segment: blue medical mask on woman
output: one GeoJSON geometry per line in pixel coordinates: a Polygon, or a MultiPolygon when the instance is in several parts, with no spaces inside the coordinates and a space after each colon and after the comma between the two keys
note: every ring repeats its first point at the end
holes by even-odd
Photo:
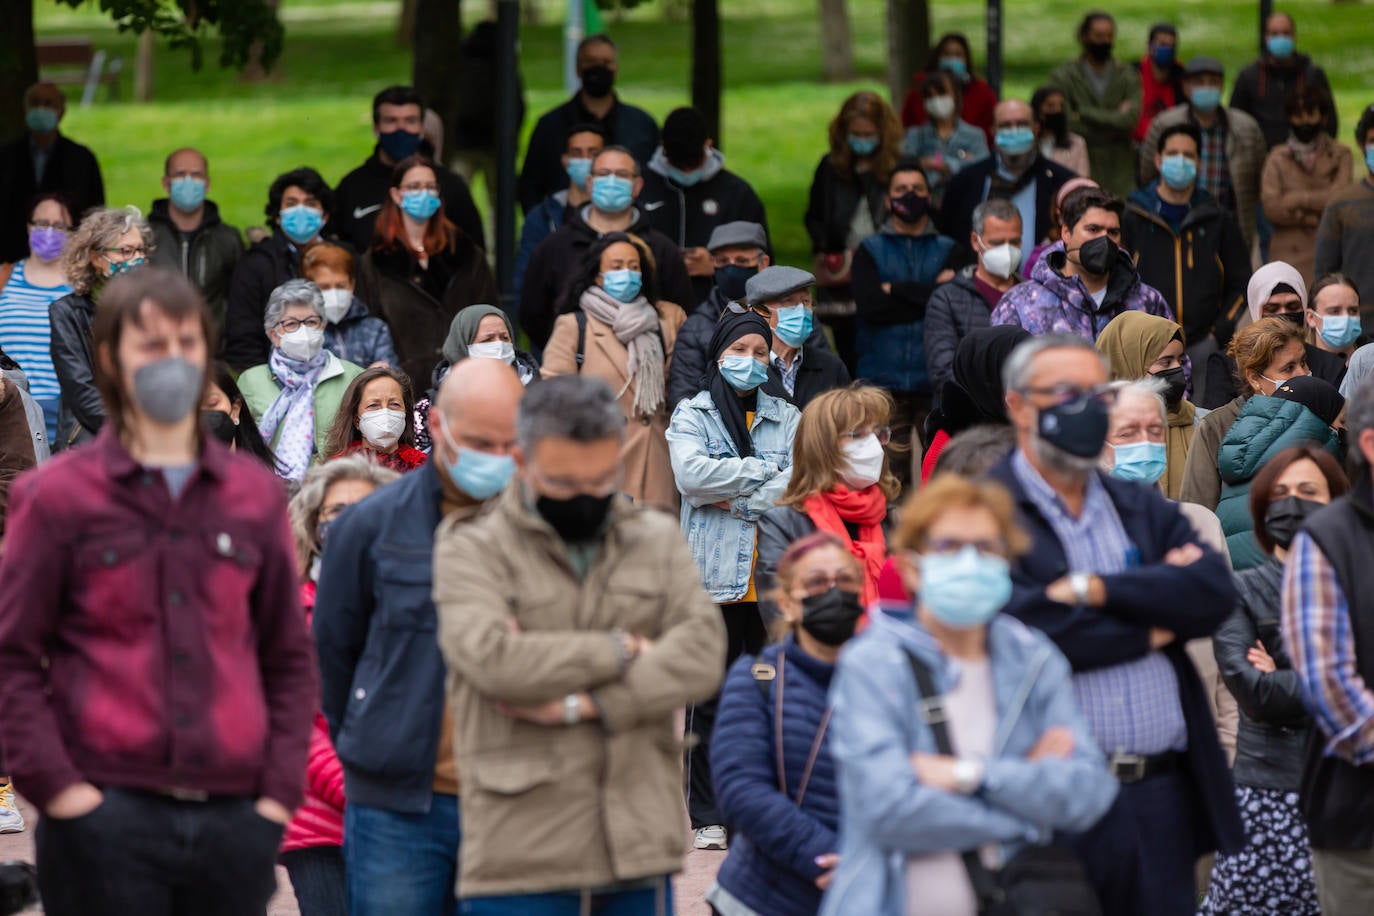
{"type": "Polygon", "coordinates": [[[863,137],[850,134],[847,139],[848,144],[851,150],[854,154],[862,157],[871,155],[876,151],[879,145],[879,139],[876,137],[863,137]]]}
{"type": "Polygon", "coordinates": [[[1353,343],[1358,339],[1362,332],[1361,320],[1359,316],[1339,315],[1321,316],[1321,326],[1319,333],[1321,340],[1329,346],[1336,349],[1341,349],[1353,343]]]}
{"type": "Polygon", "coordinates": [[[768,380],[768,367],[751,356],[733,354],[722,357],[719,367],[722,376],[736,391],[747,392],[755,389],[768,380]]]}
{"type": "Polygon", "coordinates": [[[1152,484],[1158,481],[1167,468],[1167,454],[1165,444],[1147,441],[1113,446],[1114,465],[1110,473],[1112,477],[1123,480],[1152,484]]]}
{"type": "Polygon", "coordinates": [[[1012,593],[1009,565],[1004,558],[983,554],[970,544],[953,553],[929,553],[920,558],[919,568],[920,576],[919,603],[943,624],[958,629],[969,629],[988,623],[1006,604],[1012,593]]]}
{"type": "Polygon", "coordinates": [[[1197,174],[1197,163],[1180,153],[1163,157],[1160,169],[1161,177],[1169,187],[1175,190],[1185,190],[1194,184],[1197,174]]]}
{"type": "Polygon", "coordinates": [[[1035,139],[1034,134],[1030,127],[1022,126],[997,129],[995,136],[995,145],[998,151],[1005,155],[1012,156],[1020,156],[1026,154],[1033,148],[1035,139]]]}
{"type": "Polygon", "coordinates": [[[778,325],[774,330],[774,334],[785,344],[794,348],[801,347],[812,332],[813,322],[810,310],[805,305],[795,305],[778,309],[778,325]]]}
{"type": "Polygon", "coordinates": [[[592,181],[591,198],[595,208],[608,213],[620,213],[629,208],[633,200],[633,184],[632,180],[613,175],[596,176],[592,181]]]}
{"type": "Polygon", "coordinates": [[[295,244],[302,245],[314,239],[319,233],[324,223],[322,210],[303,204],[281,209],[279,216],[279,223],[286,236],[295,244]]]}
{"type": "Polygon", "coordinates": [[[426,189],[419,189],[404,192],[402,196],[401,209],[409,216],[417,221],[422,222],[429,220],[440,208],[441,202],[436,192],[426,189]]]}
{"type": "Polygon", "coordinates": [[[635,299],[642,290],[642,274],[638,271],[626,269],[604,271],[602,284],[605,291],[611,296],[621,302],[627,303],[635,299]]]}

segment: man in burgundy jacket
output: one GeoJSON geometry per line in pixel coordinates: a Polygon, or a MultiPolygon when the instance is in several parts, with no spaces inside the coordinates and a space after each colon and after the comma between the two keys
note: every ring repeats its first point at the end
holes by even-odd
{"type": "Polygon", "coordinates": [[[299,604],[283,488],[253,457],[232,453],[197,426],[208,355],[213,349],[210,313],[189,280],[151,267],[109,283],[92,332],[96,379],[110,420],[95,440],[19,477],[12,488],[0,577],[0,708],[4,708],[6,761],[16,788],[43,812],[35,835],[40,889],[49,916],[124,914],[260,916],[275,888],[274,863],[283,825],[302,798],[304,765],[317,689],[312,648],[299,604]]]}

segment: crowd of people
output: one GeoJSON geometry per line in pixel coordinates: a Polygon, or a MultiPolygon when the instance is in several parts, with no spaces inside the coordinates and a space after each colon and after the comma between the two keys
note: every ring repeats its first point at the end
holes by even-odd
{"type": "Polygon", "coordinates": [[[1374,542],[1374,360],[1360,291],[1374,289],[1374,105],[1354,128],[1367,168],[1356,184],[1323,71],[1297,50],[1292,16],[1269,16],[1262,57],[1235,76],[1228,106],[1221,62],[1179,53],[1186,34],[1157,23],[1137,64],[1115,57],[1116,22],[1092,11],[1077,31],[1082,49],[1028,99],[996,98],[961,34],[940,37],[899,109],[871,91],[852,94],[832,120],[804,214],[813,261],[779,264],[763,205],[690,107],[655,120],[617,95],[618,48],[599,34],[578,47],[579,92],[538,120],[524,158],[515,306],[504,311],[467,180],[447,167],[421,95],[396,85],[373,98],[374,150],[335,187],[306,165],[275,177],[252,246],[218,214],[203,153],[174,149],[152,208],[106,207],[96,157],[61,133],[62,92],[43,82],[26,93],[27,135],[0,151],[0,833],[27,830],[15,791],[40,811],[35,848],[47,913],[261,914],[284,865],[303,915],[669,914],[687,848],[724,853],[704,902],[719,916],[1044,912],[1130,914],[1367,913],[1374,895],[1374,582],[1362,573],[1374,542]]]}

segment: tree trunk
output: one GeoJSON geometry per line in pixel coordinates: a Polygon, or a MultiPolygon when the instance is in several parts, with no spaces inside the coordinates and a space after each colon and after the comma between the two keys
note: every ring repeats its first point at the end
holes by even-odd
{"type": "MultiPolygon", "coordinates": [[[[262,47],[262,42],[253,42],[249,50],[248,61],[241,72],[240,79],[244,82],[263,82],[280,77],[280,57],[271,70],[264,68],[261,61],[262,47]]],[[[280,0],[266,0],[274,13],[280,6],[280,0]]]]}
{"type": "Polygon", "coordinates": [[[23,134],[25,130],[23,101],[24,91],[38,79],[38,72],[33,23],[33,2],[23,0],[7,12],[6,27],[0,31],[0,142],[6,142],[23,134]]]}
{"type": "Polygon", "coordinates": [[[721,62],[718,0],[692,0],[692,63],[691,92],[692,104],[705,118],[709,136],[714,139],[717,148],[721,148],[721,62]]]}
{"type": "Polygon", "coordinates": [[[824,79],[831,82],[843,81],[852,78],[854,72],[850,25],[845,0],[819,0],[819,14],[821,30],[822,63],[824,79]]]}
{"type": "Polygon", "coordinates": [[[153,97],[155,35],[150,29],[140,34],[137,46],[133,84],[133,99],[137,102],[150,101],[153,97]]]}
{"type": "Polygon", "coordinates": [[[893,107],[899,110],[913,74],[922,67],[931,42],[929,8],[928,0],[887,0],[889,48],[887,74],[887,79],[893,107]]]}
{"type": "Polygon", "coordinates": [[[402,0],[400,9],[397,36],[397,46],[404,48],[408,48],[412,46],[416,25],[417,6],[418,0],[402,0]]]}
{"type": "MultiPolygon", "coordinates": [[[[462,66],[461,0],[415,0],[415,24],[413,34],[413,84],[425,100],[427,106],[440,115],[444,123],[444,150],[450,159],[457,149],[457,119],[462,66]]],[[[480,91],[495,91],[495,87],[482,87],[480,91]]]]}

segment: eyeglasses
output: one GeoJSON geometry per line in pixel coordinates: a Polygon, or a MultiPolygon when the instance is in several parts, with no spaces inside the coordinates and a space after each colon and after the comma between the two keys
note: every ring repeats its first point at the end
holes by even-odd
{"type": "Polygon", "coordinates": [[[407,184],[400,187],[401,191],[406,193],[410,192],[425,191],[429,191],[437,194],[440,190],[438,183],[416,183],[414,184],[407,184]]]}
{"type": "Polygon", "coordinates": [[[818,595],[828,591],[834,586],[843,591],[858,592],[862,590],[863,583],[861,576],[849,570],[844,570],[832,575],[821,573],[814,574],[803,578],[799,585],[800,589],[808,596],[818,595]]]}
{"type": "Polygon", "coordinates": [[[108,254],[118,253],[124,261],[131,260],[137,257],[144,257],[148,254],[148,250],[146,246],[124,246],[122,247],[111,247],[103,248],[102,251],[108,254]]]}
{"type": "Polygon", "coordinates": [[[582,481],[564,478],[549,478],[531,467],[529,469],[530,475],[538,485],[541,494],[553,499],[568,499],[583,495],[594,497],[603,497],[612,495],[620,490],[623,482],[623,475],[618,468],[612,476],[593,481],[582,481]]]}
{"type": "Polygon", "coordinates": [[[285,334],[289,334],[294,332],[303,326],[309,329],[314,330],[322,328],[324,321],[316,315],[305,319],[285,318],[278,322],[275,327],[285,334]]]}
{"type": "MultiPolygon", "coordinates": [[[[980,555],[1005,558],[1008,550],[1006,541],[1001,538],[963,540],[956,538],[940,538],[929,540],[925,546],[925,554],[956,554],[969,547],[974,548],[980,555]]],[[[919,555],[911,554],[907,557],[915,564],[919,561],[919,555]]]]}
{"type": "Polygon", "coordinates": [[[751,312],[765,318],[770,317],[770,312],[766,305],[729,301],[726,306],[727,310],[735,314],[746,314],[751,312]]]}
{"type": "Polygon", "coordinates": [[[54,229],[62,231],[70,231],[72,227],[68,223],[43,220],[30,220],[29,225],[33,228],[43,230],[54,229]]]}
{"type": "Polygon", "coordinates": [[[859,429],[840,433],[841,439],[846,439],[852,441],[858,441],[863,439],[870,435],[875,436],[882,445],[886,445],[890,442],[891,436],[891,426],[876,426],[869,429],[859,429]]]}
{"type": "Polygon", "coordinates": [[[1023,393],[1043,397],[1053,397],[1056,406],[1063,406],[1078,401],[1094,400],[1103,406],[1110,407],[1114,405],[1117,399],[1117,390],[1105,383],[1087,389],[1071,384],[1062,384],[1044,387],[1028,387],[1021,389],[1023,393]]]}

